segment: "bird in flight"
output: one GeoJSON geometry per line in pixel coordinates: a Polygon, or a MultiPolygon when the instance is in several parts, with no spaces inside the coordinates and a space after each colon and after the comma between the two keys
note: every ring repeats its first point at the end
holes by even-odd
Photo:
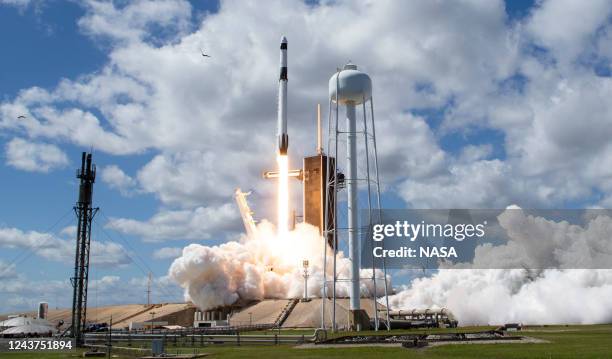
{"type": "Polygon", "coordinates": [[[210,58],[211,56],[205,53],[203,49],[201,49],[201,53],[203,57],[208,57],[210,58]]]}
{"type": "Polygon", "coordinates": [[[21,115],[16,118],[20,119],[24,119],[27,117],[25,115],[21,115]]]}

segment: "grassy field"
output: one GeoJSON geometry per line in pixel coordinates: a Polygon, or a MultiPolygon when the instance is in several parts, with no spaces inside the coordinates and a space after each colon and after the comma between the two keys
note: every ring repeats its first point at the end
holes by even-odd
{"type": "MultiPolygon", "coordinates": [[[[601,358],[612,359],[612,325],[594,325],[590,326],[553,326],[529,327],[521,334],[546,340],[550,343],[524,344],[486,344],[448,345],[416,350],[412,349],[373,347],[351,348],[331,348],[299,349],[292,346],[211,346],[195,349],[196,351],[210,353],[216,358],[347,358],[355,359],[364,358],[417,358],[421,359],[436,358],[454,358],[461,359],[466,358],[541,358],[545,359],[564,358],[601,358]]],[[[69,353],[0,353],[0,358],[73,358],[81,355],[77,352],[69,353]]],[[[193,353],[195,348],[174,348],[170,347],[168,353],[193,353]]],[[[311,331],[282,331],[283,334],[311,334],[311,331]]],[[[391,333],[415,333],[423,331],[395,331],[391,333]]],[[[483,328],[458,328],[462,331],[466,331],[483,328]]],[[[116,358],[126,358],[117,355],[116,358]]]]}

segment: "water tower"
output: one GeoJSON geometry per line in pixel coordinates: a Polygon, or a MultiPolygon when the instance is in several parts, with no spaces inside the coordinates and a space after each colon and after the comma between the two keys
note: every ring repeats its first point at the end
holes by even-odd
{"type": "MultiPolygon", "coordinates": [[[[336,282],[349,282],[350,312],[350,324],[353,330],[369,328],[370,322],[367,313],[361,308],[360,291],[361,280],[360,275],[360,238],[363,228],[368,228],[372,221],[374,210],[381,208],[374,117],[374,110],[372,96],[372,81],[367,74],[358,70],[356,65],[349,62],[329,79],[329,124],[328,149],[337,162],[336,168],[328,168],[330,174],[326,188],[333,188],[335,198],[329,198],[337,203],[338,189],[345,186],[347,205],[347,225],[345,229],[347,236],[349,257],[351,265],[349,278],[338,278],[336,267],[337,246],[334,246],[332,285],[332,328],[336,330],[336,282]],[[360,209],[358,199],[360,192],[367,195],[367,201],[360,209]],[[359,223],[360,210],[366,210],[368,223],[359,223]],[[344,123],[339,121],[340,107],[344,107],[345,117],[344,123]],[[346,170],[343,179],[339,175],[337,167],[345,166],[346,170]],[[339,148],[339,142],[347,141],[345,149],[339,148]],[[357,115],[360,111],[359,120],[357,115]],[[375,202],[376,208],[372,207],[375,202]]],[[[383,278],[377,278],[373,264],[372,275],[364,280],[372,281],[374,293],[374,327],[378,329],[378,310],[376,302],[377,280],[383,280],[385,300],[388,308],[386,268],[383,264],[384,274],[383,278]]],[[[341,226],[335,223],[326,224],[325,228],[332,228],[333,243],[337,243],[341,226]]],[[[325,323],[325,309],[322,308],[322,323],[325,323]]],[[[337,215],[330,220],[337,221],[337,215]]]]}

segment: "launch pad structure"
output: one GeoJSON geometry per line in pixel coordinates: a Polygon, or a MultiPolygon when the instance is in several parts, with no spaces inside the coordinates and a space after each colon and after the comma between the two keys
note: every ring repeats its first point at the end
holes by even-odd
{"type": "Polygon", "coordinates": [[[343,188],[344,182],[334,183],[330,183],[330,177],[336,170],[336,163],[335,158],[327,156],[323,151],[322,142],[320,105],[317,105],[317,153],[313,156],[304,157],[303,162],[302,178],[303,182],[303,216],[304,222],[308,223],[318,228],[321,235],[325,237],[329,247],[334,248],[338,242],[334,241],[332,228],[335,224],[334,218],[336,202],[334,193],[341,188],[343,188]]]}

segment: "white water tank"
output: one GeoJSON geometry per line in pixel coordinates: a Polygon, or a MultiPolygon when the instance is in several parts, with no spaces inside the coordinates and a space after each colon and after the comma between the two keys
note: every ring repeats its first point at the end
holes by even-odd
{"type": "Polygon", "coordinates": [[[343,70],[333,75],[329,81],[329,95],[331,100],[335,103],[338,99],[340,104],[347,104],[358,105],[370,99],[372,94],[372,81],[368,75],[358,70],[356,65],[349,63],[344,66],[343,70]],[[339,96],[337,96],[336,91],[338,91],[339,96]]]}

